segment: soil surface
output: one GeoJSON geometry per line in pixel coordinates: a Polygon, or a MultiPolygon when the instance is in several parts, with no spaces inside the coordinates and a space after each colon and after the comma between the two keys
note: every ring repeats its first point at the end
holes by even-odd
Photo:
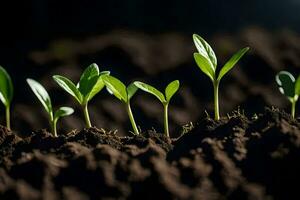
{"type": "Polygon", "coordinates": [[[266,109],[264,113],[248,118],[237,111],[217,122],[208,118],[203,120],[198,123],[185,128],[186,132],[176,139],[170,139],[159,133],[151,131],[139,136],[129,137],[121,137],[113,132],[107,132],[101,129],[93,128],[76,131],[55,138],[45,130],[34,132],[28,137],[22,138],[2,127],[0,129],[0,199],[15,200],[19,199],[28,200],[44,199],[49,200],[128,199],[203,199],[207,200],[228,199],[247,199],[251,200],[270,199],[298,199],[300,174],[300,124],[298,120],[292,120],[288,114],[275,109],[266,109]]]}

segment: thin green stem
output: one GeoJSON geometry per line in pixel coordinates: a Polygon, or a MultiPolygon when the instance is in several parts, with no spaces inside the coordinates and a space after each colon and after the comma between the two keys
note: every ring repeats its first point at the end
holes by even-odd
{"type": "Polygon", "coordinates": [[[54,136],[54,137],[58,137],[57,132],[57,119],[55,119],[51,121],[51,129],[54,136]]]}
{"type": "Polygon", "coordinates": [[[168,120],[168,103],[164,104],[164,130],[165,134],[169,137],[169,133],[168,120]]]}
{"type": "Polygon", "coordinates": [[[9,104],[6,108],[6,123],[7,129],[11,130],[10,115],[10,106],[9,104]]]}
{"type": "Polygon", "coordinates": [[[82,108],[83,106],[83,111],[86,124],[87,128],[90,128],[91,126],[91,125],[88,109],[88,104],[86,103],[87,104],[83,104],[82,108]]]}
{"type": "Polygon", "coordinates": [[[296,104],[296,100],[294,99],[290,102],[292,103],[291,109],[291,113],[293,120],[295,117],[295,112],[296,104]]]}
{"type": "Polygon", "coordinates": [[[218,92],[219,88],[219,81],[216,80],[213,84],[214,86],[214,106],[215,120],[219,120],[220,119],[219,110],[219,96],[218,92]]]}
{"type": "Polygon", "coordinates": [[[134,119],[131,109],[129,100],[126,104],[126,108],[130,121],[132,125],[133,131],[134,129],[134,134],[137,135],[139,135],[139,132],[134,119]]]}

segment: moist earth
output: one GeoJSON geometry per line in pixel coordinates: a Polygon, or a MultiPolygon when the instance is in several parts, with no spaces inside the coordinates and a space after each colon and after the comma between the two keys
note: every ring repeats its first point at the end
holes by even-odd
{"type": "Polygon", "coordinates": [[[55,200],[62,199],[73,200],[104,199],[201,199],[209,200],[226,199],[247,199],[251,200],[270,199],[298,199],[300,174],[300,124],[298,120],[294,120],[287,114],[275,108],[266,108],[264,112],[249,118],[237,111],[218,121],[207,118],[202,120],[190,127],[176,139],[170,139],[162,134],[154,131],[149,131],[138,136],[119,136],[114,132],[109,132],[95,127],[72,132],[55,138],[45,130],[34,132],[28,137],[20,137],[0,126],[0,199],[13,199],[33,200],[37,199],[55,200]]]}

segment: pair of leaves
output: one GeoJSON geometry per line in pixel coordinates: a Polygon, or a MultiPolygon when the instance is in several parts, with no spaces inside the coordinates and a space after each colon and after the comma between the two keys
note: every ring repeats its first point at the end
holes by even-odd
{"type": "Polygon", "coordinates": [[[198,51],[198,53],[194,53],[194,58],[196,62],[199,67],[213,82],[216,81],[220,81],[224,75],[232,69],[235,65],[249,49],[249,47],[244,48],[240,50],[231,57],[221,69],[218,75],[216,75],[217,59],[213,50],[211,47],[203,38],[196,34],[194,34],[193,37],[194,42],[196,47],[198,51]]]}
{"type": "Polygon", "coordinates": [[[106,86],[109,92],[111,93],[124,103],[128,103],[132,97],[136,92],[138,88],[133,84],[131,84],[127,87],[118,79],[112,76],[108,75],[104,75],[102,78],[102,79],[106,86]]]}
{"type": "Polygon", "coordinates": [[[61,107],[56,111],[55,112],[53,116],[53,109],[50,97],[48,93],[44,87],[39,83],[36,81],[32,79],[27,79],[27,83],[28,83],[33,92],[37,97],[47,112],[49,114],[50,118],[56,121],[61,117],[71,115],[74,111],[72,108],[68,107],[61,107]]]}
{"type": "Polygon", "coordinates": [[[96,63],[92,64],[87,68],[85,70],[81,76],[79,81],[76,86],[72,81],[67,78],[63,76],[58,75],[54,75],[53,78],[57,83],[62,88],[77,100],[80,104],[84,104],[91,100],[96,94],[102,90],[104,86],[104,82],[102,80],[101,76],[109,73],[111,72],[107,71],[100,72],[98,67],[96,63]]]}
{"type": "Polygon", "coordinates": [[[292,74],[286,71],[280,71],[276,76],[276,81],[279,87],[280,92],[289,98],[297,100],[300,94],[300,74],[297,79],[296,81],[295,77],[292,74]]]}
{"type": "Polygon", "coordinates": [[[165,90],[165,94],[164,94],[152,86],[148,84],[139,81],[135,81],[134,84],[136,87],[144,91],[153,95],[158,98],[161,103],[164,104],[168,104],[170,101],[173,95],[178,91],[180,84],[178,80],[175,80],[168,84],[165,90]]]}
{"type": "Polygon", "coordinates": [[[0,99],[5,106],[8,107],[10,104],[12,100],[13,96],[13,84],[11,79],[9,75],[6,70],[2,67],[0,65],[0,99]]]}

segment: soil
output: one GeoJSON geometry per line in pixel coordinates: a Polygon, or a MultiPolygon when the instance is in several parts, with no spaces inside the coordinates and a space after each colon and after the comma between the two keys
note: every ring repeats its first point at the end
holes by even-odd
{"type": "Polygon", "coordinates": [[[298,199],[300,174],[300,124],[298,120],[292,120],[289,115],[276,109],[266,108],[264,113],[248,118],[238,111],[218,121],[207,118],[192,126],[188,132],[175,139],[170,139],[161,134],[151,130],[139,136],[121,137],[113,132],[108,132],[102,129],[93,128],[76,131],[55,138],[45,130],[34,132],[28,137],[22,138],[2,127],[0,129],[0,199],[18,200],[41,199],[52,200],[65,199],[69,200],[104,199],[201,199],[209,200],[220,199],[247,199],[251,200],[270,199],[298,199]]]}

